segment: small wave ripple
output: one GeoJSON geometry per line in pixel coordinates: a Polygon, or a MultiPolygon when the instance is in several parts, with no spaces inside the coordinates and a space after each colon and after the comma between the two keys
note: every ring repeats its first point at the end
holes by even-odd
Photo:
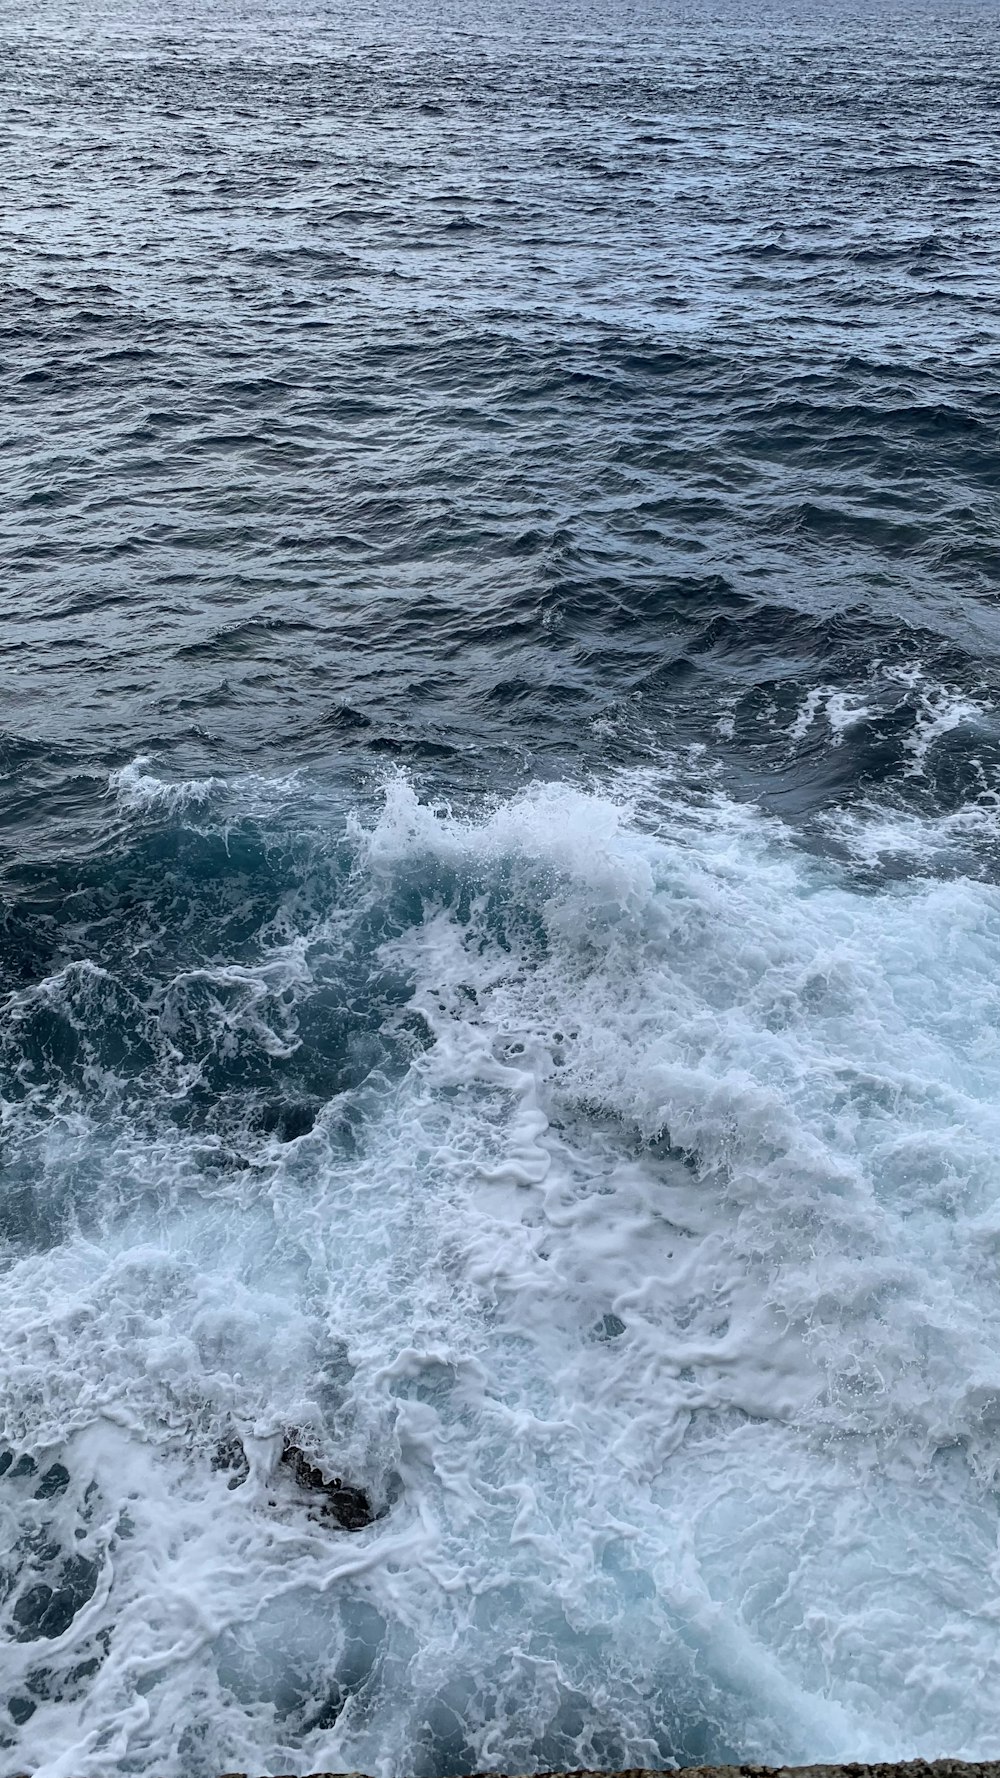
{"type": "Polygon", "coordinates": [[[84,730],[121,761],[156,744],[249,756],[400,761],[505,783],[617,752],[622,765],[657,741],[691,741],[760,672],[822,683],[838,655],[837,690],[855,695],[871,652],[889,645],[926,664],[928,643],[956,655],[955,677],[996,681],[997,190],[994,175],[996,10],[985,4],[748,12],[731,0],[711,19],[667,5],[545,13],[456,3],[433,31],[419,9],[193,4],[174,15],[49,1],[4,12],[5,84],[12,152],[2,230],[9,478],[0,554],[15,595],[3,656],[11,727],[72,743],[84,730]]]}

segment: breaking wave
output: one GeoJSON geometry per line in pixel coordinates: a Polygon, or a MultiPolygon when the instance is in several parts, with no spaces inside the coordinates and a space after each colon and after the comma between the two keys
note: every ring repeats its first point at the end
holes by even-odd
{"type": "Polygon", "coordinates": [[[1000,907],[993,885],[960,875],[872,883],[804,848],[791,828],[711,789],[682,793],[650,771],[587,790],[558,782],[458,812],[391,777],[377,807],[337,808],[306,780],[168,785],[145,761],[116,779],[107,840],[64,911],[59,967],[7,995],[0,1048],[8,1172],[1,1349],[7,1414],[0,1503],[7,1530],[2,1616],[16,1767],[47,1775],[290,1769],[425,1772],[990,1753],[1000,1695],[995,1629],[1000,1320],[997,1297],[1000,907]],[[371,1504],[361,1530],[331,1522],[281,1458],[290,1438],[371,1504]]]}

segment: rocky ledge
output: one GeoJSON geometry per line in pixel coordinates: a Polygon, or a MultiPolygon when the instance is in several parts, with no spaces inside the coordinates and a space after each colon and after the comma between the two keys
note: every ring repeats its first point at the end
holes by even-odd
{"type": "MultiPolygon", "coordinates": [[[[530,1778],[1000,1778],[1000,1761],[972,1762],[943,1758],[933,1761],[827,1764],[800,1766],[768,1766],[753,1764],[691,1767],[669,1772],[640,1768],[596,1772],[584,1769],[568,1772],[550,1772],[534,1774],[530,1778]]],[[[365,1774],[353,1773],[322,1773],[303,1775],[303,1778],[368,1778],[365,1774]]],[[[489,1773],[470,1775],[470,1778],[527,1778],[526,1774],[489,1773]]],[[[245,1773],[226,1773],[220,1778],[249,1778],[245,1773]]]]}

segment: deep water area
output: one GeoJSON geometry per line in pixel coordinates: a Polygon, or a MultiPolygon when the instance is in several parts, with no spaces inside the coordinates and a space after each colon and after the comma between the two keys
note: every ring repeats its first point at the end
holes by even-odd
{"type": "Polygon", "coordinates": [[[371,0],[6,0],[0,18],[2,484],[0,566],[0,1768],[6,1778],[175,1778],[361,1770],[381,1778],[741,1761],[995,1756],[1000,1711],[1000,9],[963,0],[692,6],[677,0],[371,0]]]}

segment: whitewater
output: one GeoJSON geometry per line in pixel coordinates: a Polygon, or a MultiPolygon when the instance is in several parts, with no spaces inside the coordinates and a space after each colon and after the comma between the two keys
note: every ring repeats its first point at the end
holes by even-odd
{"type": "MultiPolygon", "coordinates": [[[[106,844],[124,857],[170,833],[172,858],[293,856],[279,899],[221,951],[217,927],[199,965],[169,957],[143,920],[109,961],[72,963],[7,998],[3,1022],[8,1152],[30,1169],[50,1237],[9,1256],[1,1308],[7,1463],[0,1485],[5,1545],[22,1559],[4,1606],[19,1765],[50,1778],[107,1771],[362,1770],[377,1774],[738,1759],[888,1758],[989,1752],[1000,1694],[996,1625],[1000,1306],[997,1301],[1000,910],[995,886],[959,875],[871,883],[808,852],[791,829],[705,783],[695,791],[646,771],[587,788],[552,781],[462,813],[425,799],[398,773],[367,806],[339,809],[308,779],[169,781],[146,759],[112,776],[106,844]],[[319,1464],[368,1491],[375,1517],[359,1532],[332,1527],[281,1473],[278,1457],[290,1427],[319,1464]],[[213,1076],[250,1084],[284,1070],[285,1120],[212,1119],[213,1076]],[[326,1062],[341,1082],[305,1100],[324,1018],[326,1062]],[[218,1455],[235,1432],[248,1462],[235,1476],[218,1455]],[[203,1117],[177,1117],[205,1089],[203,1117]]],[[[187,886],[188,908],[220,898],[209,876],[187,886]]]]}

